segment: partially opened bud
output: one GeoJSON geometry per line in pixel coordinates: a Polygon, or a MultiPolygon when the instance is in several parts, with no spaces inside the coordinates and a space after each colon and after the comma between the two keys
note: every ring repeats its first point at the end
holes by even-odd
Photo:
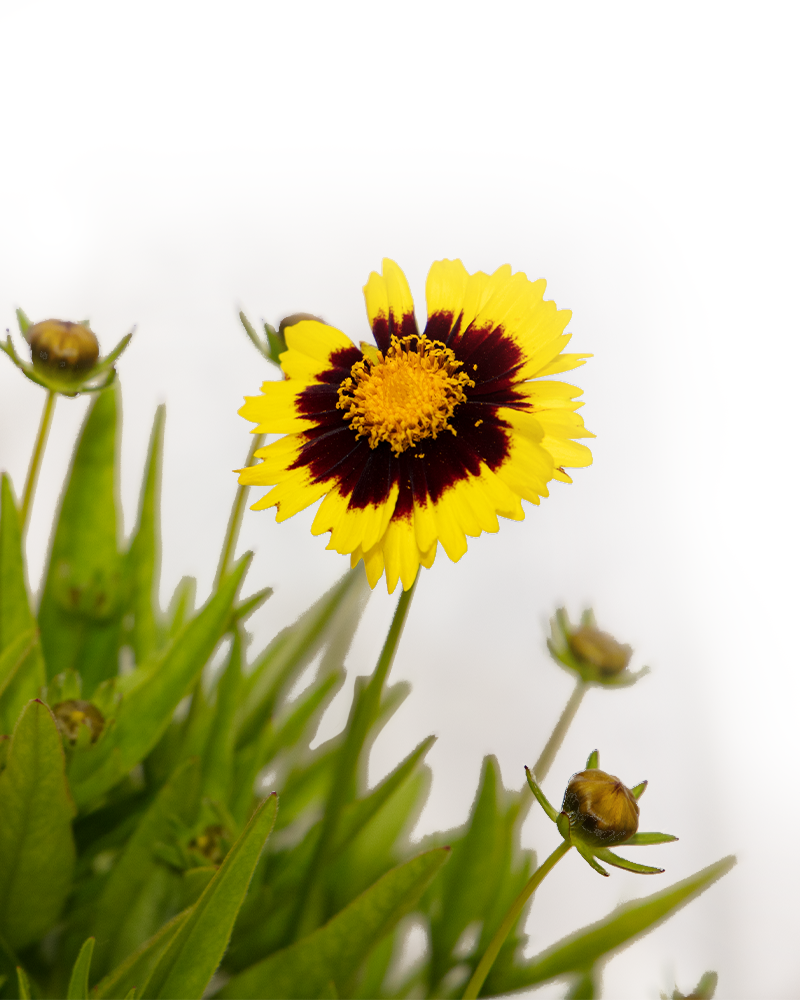
{"type": "Polygon", "coordinates": [[[99,348],[97,338],[88,326],[61,320],[50,319],[30,326],[27,332],[34,368],[46,374],[66,377],[77,376],[93,367],[99,357],[99,348]]]}
{"type": "Polygon", "coordinates": [[[568,815],[571,833],[588,845],[605,847],[622,843],[630,838],[637,832],[639,820],[639,809],[636,799],[630,789],[617,778],[599,769],[593,768],[574,774],[571,778],[564,796],[562,811],[568,815]]]}
{"type": "Polygon", "coordinates": [[[582,625],[568,637],[569,646],[575,656],[597,668],[602,675],[609,676],[617,674],[626,669],[630,661],[633,651],[631,646],[619,642],[611,635],[591,625],[582,625]]]}
{"type": "Polygon", "coordinates": [[[76,699],[70,699],[54,705],[52,710],[58,727],[64,737],[72,743],[76,742],[80,734],[81,726],[87,726],[90,736],[89,742],[94,743],[100,735],[105,725],[105,720],[99,709],[89,701],[76,699]]]}

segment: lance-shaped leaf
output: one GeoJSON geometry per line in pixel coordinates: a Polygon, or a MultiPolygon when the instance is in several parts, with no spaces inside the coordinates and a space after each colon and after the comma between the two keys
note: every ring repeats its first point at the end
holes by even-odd
{"type": "Polygon", "coordinates": [[[491,971],[483,988],[483,995],[491,995],[521,990],[554,978],[574,973],[583,973],[595,964],[659,924],[727,873],[736,863],[735,857],[728,856],[668,888],[650,896],[624,904],[604,919],[568,937],[551,948],[527,961],[500,969],[496,967],[491,971]]]}
{"type": "Polygon", "coordinates": [[[117,446],[117,388],[113,387],[99,393],[91,405],[76,448],[56,524],[39,613],[43,649],[49,678],[71,668],[77,669],[83,677],[85,697],[89,697],[101,681],[116,674],[118,665],[117,653],[122,590],[122,564],[118,549],[117,446]]]}
{"type": "Polygon", "coordinates": [[[178,914],[162,927],[147,941],[91,990],[91,996],[100,1000],[120,1000],[138,989],[141,997],[141,987],[147,980],[161,957],[192,911],[191,906],[178,914]]]}
{"type": "Polygon", "coordinates": [[[648,866],[629,861],[621,857],[608,849],[595,849],[595,855],[601,860],[612,866],[639,874],[660,874],[664,872],[663,868],[648,866]]]}
{"type": "Polygon", "coordinates": [[[274,793],[259,806],[240,837],[228,853],[223,864],[206,888],[187,919],[173,939],[141,992],[144,997],[187,999],[201,998],[226,949],[235,920],[246,894],[259,857],[273,826],[277,809],[277,797],[274,793]]]}
{"type": "Polygon", "coordinates": [[[111,788],[154,747],[170,723],[175,708],[199,676],[219,641],[228,629],[232,605],[242,577],[251,558],[247,554],[222,582],[217,592],[198,615],[192,619],[155,663],[141,666],[134,673],[142,672],[144,679],[123,698],[115,723],[108,734],[94,746],[73,756],[70,769],[70,781],[78,806],[85,805],[111,788]]]}
{"type": "Polygon", "coordinates": [[[18,511],[7,475],[3,474],[0,489],[0,733],[10,733],[21,711],[28,701],[38,696],[45,681],[44,663],[36,629],[36,620],[31,610],[27,590],[18,511]],[[34,637],[32,642],[22,641],[26,651],[20,658],[20,645],[13,652],[10,647],[23,636],[34,637]]]}
{"type": "Polygon", "coordinates": [[[19,719],[12,738],[6,767],[0,776],[0,931],[11,947],[17,948],[33,942],[47,930],[57,918],[69,891],[75,862],[75,849],[71,827],[74,808],[67,785],[62,741],[51,712],[43,703],[36,701],[29,704],[19,719]]]}
{"type": "Polygon", "coordinates": [[[131,641],[137,663],[143,663],[154,651],[158,645],[157,622],[157,591],[160,572],[161,543],[160,534],[160,497],[165,415],[165,408],[162,404],[157,409],[152,431],[141,494],[137,527],[126,557],[127,606],[133,617],[131,641]]]}
{"type": "Polygon", "coordinates": [[[656,832],[641,832],[635,834],[624,843],[624,847],[635,846],[644,846],[665,843],[674,842],[678,840],[677,836],[656,832]]]}
{"type": "Polygon", "coordinates": [[[73,967],[67,991],[67,1000],[88,1000],[89,992],[89,975],[95,941],[91,936],[85,942],[81,949],[73,967]]]}
{"type": "Polygon", "coordinates": [[[175,772],[142,817],[109,875],[97,905],[91,929],[97,938],[95,961],[96,974],[100,975],[123,960],[152,935],[161,922],[162,882],[163,865],[153,854],[153,845],[169,841],[176,820],[188,827],[194,822],[200,799],[200,764],[196,759],[188,761],[175,772]]]}
{"type": "Polygon", "coordinates": [[[232,1000],[247,1000],[251,998],[315,998],[331,995],[330,983],[340,995],[347,995],[347,983],[371,950],[395,925],[399,919],[414,907],[425,889],[448,858],[450,848],[441,848],[423,854],[391,870],[325,925],[294,944],[272,955],[236,976],[224,987],[218,996],[232,1000]]]}

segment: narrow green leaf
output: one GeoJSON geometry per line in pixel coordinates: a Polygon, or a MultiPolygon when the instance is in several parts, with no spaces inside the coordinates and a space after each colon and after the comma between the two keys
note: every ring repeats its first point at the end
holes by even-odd
{"type": "Polygon", "coordinates": [[[597,857],[608,864],[618,868],[640,874],[660,874],[664,872],[663,868],[647,866],[632,862],[619,856],[607,849],[601,849],[595,851],[597,857]]]}
{"type": "Polygon", "coordinates": [[[34,941],[49,928],[58,916],[69,891],[75,860],[71,821],[75,811],[66,782],[62,742],[52,714],[44,704],[35,700],[29,704],[18,721],[9,748],[7,766],[0,776],[0,858],[0,931],[11,947],[21,947],[34,941]]]}
{"type": "Polygon", "coordinates": [[[226,577],[200,613],[186,625],[179,635],[155,663],[138,668],[134,674],[141,670],[145,679],[124,697],[113,727],[105,739],[81,754],[75,753],[70,766],[70,781],[78,806],[84,806],[113,786],[154,747],[169,725],[175,708],[199,676],[229,624],[231,608],[242,577],[249,563],[249,555],[241,559],[231,574],[226,577]]]}
{"type": "Polygon", "coordinates": [[[734,856],[728,856],[668,888],[650,896],[624,904],[604,919],[570,936],[534,958],[514,966],[508,966],[500,971],[492,970],[484,987],[484,994],[500,994],[523,989],[571,973],[581,973],[599,961],[659,924],[730,871],[737,861],[734,856]]]}
{"type": "Polygon", "coordinates": [[[240,837],[231,849],[221,867],[209,884],[174,938],[142,990],[142,995],[155,998],[188,998],[201,998],[226,949],[235,920],[243,901],[260,855],[274,824],[277,808],[277,796],[273,793],[258,808],[240,837]]]}
{"type": "Polygon", "coordinates": [[[19,669],[26,660],[38,642],[38,635],[35,628],[19,635],[7,645],[0,655],[0,699],[15,678],[19,669]]]}
{"type": "Polygon", "coordinates": [[[98,392],[90,408],[78,441],[56,523],[39,613],[43,649],[49,678],[72,667],[83,676],[85,696],[89,697],[101,681],[116,674],[118,665],[117,652],[122,591],[122,563],[118,549],[117,422],[117,386],[98,392]]]}
{"type": "Polygon", "coordinates": [[[20,713],[29,700],[38,696],[45,681],[45,669],[38,636],[21,660],[8,649],[24,635],[35,634],[36,620],[31,610],[27,588],[18,511],[8,476],[3,474],[0,489],[0,733],[10,733],[20,713]]]}
{"type": "Polygon", "coordinates": [[[423,854],[393,869],[322,927],[290,946],[272,955],[233,978],[220,992],[219,997],[240,1000],[251,998],[316,998],[330,995],[329,984],[333,983],[340,996],[347,980],[353,975],[369,952],[395,925],[399,919],[414,907],[425,889],[448,858],[450,848],[441,848],[423,854]]]}
{"type": "Polygon", "coordinates": [[[157,623],[158,583],[160,576],[161,541],[160,536],[160,503],[165,415],[165,408],[163,404],[157,408],[152,431],[141,492],[137,526],[126,557],[126,578],[128,585],[128,608],[133,616],[131,642],[137,664],[141,664],[154,652],[158,644],[157,623]]]}
{"type": "Polygon", "coordinates": [[[88,1000],[89,992],[89,975],[95,939],[90,936],[85,942],[80,951],[73,968],[69,983],[67,994],[67,1000],[88,1000]]]}
{"type": "Polygon", "coordinates": [[[141,988],[172,941],[191,913],[193,908],[187,908],[159,929],[153,936],[92,989],[92,997],[98,1000],[116,1000],[123,997],[130,997],[135,990],[142,996],[141,988]]]}
{"type": "Polygon", "coordinates": [[[244,600],[233,609],[233,616],[236,621],[244,621],[256,610],[264,604],[273,594],[273,588],[269,587],[265,587],[248,598],[244,600]]]}
{"type": "Polygon", "coordinates": [[[210,798],[230,805],[233,791],[234,752],[236,735],[234,722],[243,688],[243,646],[241,626],[237,626],[226,665],[217,683],[216,702],[213,720],[203,753],[203,792],[210,798]]]}
{"type": "Polygon", "coordinates": [[[635,799],[639,799],[646,789],[648,782],[644,781],[631,788],[630,790],[635,799]]]}
{"type": "Polygon", "coordinates": [[[20,1000],[31,1000],[31,993],[29,980],[24,970],[21,966],[17,966],[17,971],[19,995],[20,1000]]]}
{"type": "Polygon", "coordinates": [[[548,817],[551,821],[556,822],[558,814],[558,810],[553,807],[538,784],[535,780],[529,768],[526,765],[525,771],[528,784],[537,800],[548,817]]]}
{"type": "Polygon", "coordinates": [[[200,800],[200,763],[195,759],[184,763],[161,790],[138,824],[109,875],[97,905],[91,929],[97,940],[95,966],[97,975],[101,975],[121,962],[152,935],[161,922],[159,878],[165,867],[153,854],[153,845],[169,841],[176,820],[188,827],[194,823],[200,800]]]}
{"type": "Polygon", "coordinates": [[[574,845],[581,856],[597,873],[605,877],[609,877],[609,873],[600,865],[595,856],[594,852],[579,841],[573,841],[574,845]]]}
{"type": "Polygon", "coordinates": [[[599,769],[599,751],[594,749],[590,754],[587,760],[586,769],[599,769]]]}

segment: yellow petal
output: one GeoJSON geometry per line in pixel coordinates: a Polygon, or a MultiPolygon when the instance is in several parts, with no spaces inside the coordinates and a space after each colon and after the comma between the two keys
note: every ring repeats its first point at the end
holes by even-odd
{"type": "Polygon", "coordinates": [[[380,348],[384,350],[388,348],[388,340],[393,334],[401,336],[415,331],[414,307],[410,289],[404,274],[396,263],[387,258],[383,260],[382,275],[372,272],[364,289],[368,318],[380,348]],[[382,323],[387,327],[383,336],[381,335],[382,323]]]}
{"type": "Polygon", "coordinates": [[[353,343],[342,331],[321,322],[312,320],[303,320],[285,330],[287,350],[280,355],[281,366],[288,378],[306,381],[318,381],[317,376],[331,367],[331,357],[336,351],[354,347],[353,343]]]}
{"type": "Polygon", "coordinates": [[[286,381],[265,382],[262,387],[262,395],[254,397],[245,397],[245,403],[238,412],[244,418],[257,424],[252,433],[295,433],[315,426],[314,422],[299,415],[296,408],[297,397],[309,384],[292,380],[286,381]]]}

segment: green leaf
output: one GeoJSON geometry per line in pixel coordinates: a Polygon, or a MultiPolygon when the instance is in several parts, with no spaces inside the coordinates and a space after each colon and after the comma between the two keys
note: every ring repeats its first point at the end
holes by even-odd
{"type": "Polygon", "coordinates": [[[17,971],[19,995],[20,1000],[31,1000],[31,993],[29,980],[24,970],[21,966],[17,966],[17,971]]]}
{"type": "Polygon", "coordinates": [[[650,896],[624,904],[604,919],[570,936],[539,955],[525,962],[499,970],[493,968],[484,986],[483,995],[491,995],[520,990],[571,973],[583,973],[594,964],[656,926],[730,871],[737,861],[734,856],[728,856],[668,888],[650,896]]]}
{"type": "Polygon", "coordinates": [[[229,626],[231,609],[239,584],[251,558],[247,555],[241,559],[200,613],[188,623],[168,648],[156,661],[138,668],[129,677],[141,673],[141,683],[134,682],[122,702],[115,723],[103,740],[83,753],[74,753],[70,767],[70,780],[78,807],[83,807],[112,787],[154,747],[169,725],[175,708],[200,675],[206,663],[229,626]]]}
{"type": "Polygon", "coordinates": [[[243,646],[241,625],[235,631],[228,660],[217,682],[215,711],[203,754],[203,791],[205,795],[226,804],[230,803],[233,791],[234,754],[236,735],[234,722],[243,688],[243,646]]]}
{"type": "Polygon", "coordinates": [[[66,782],[62,742],[52,714],[44,704],[35,700],[29,704],[18,721],[9,748],[7,766],[0,776],[0,868],[0,931],[11,947],[21,947],[34,941],[46,931],[57,918],[69,891],[75,860],[71,821],[75,811],[66,782]]]}
{"type": "Polygon", "coordinates": [[[240,837],[229,852],[222,866],[211,881],[174,938],[142,990],[142,995],[155,998],[201,998],[226,949],[235,920],[246,894],[259,857],[273,826],[277,810],[277,796],[273,793],[258,808],[240,837]]]}
{"type": "Polygon", "coordinates": [[[92,997],[98,1000],[112,1000],[130,996],[133,990],[137,990],[142,995],[140,987],[146,982],[156,965],[191,913],[193,908],[187,908],[169,921],[135,952],[92,989],[92,997]]]}
{"type": "Polygon", "coordinates": [[[9,643],[0,655],[0,704],[2,704],[2,697],[9,686],[13,683],[18,671],[28,658],[33,649],[38,645],[38,636],[36,628],[19,635],[9,643]]]}
{"type": "Polygon", "coordinates": [[[548,817],[554,822],[557,820],[558,812],[551,804],[538,784],[535,780],[529,768],[526,765],[525,770],[528,784],[537,800],[548,817]]]}
{"type": "Polygon", "coordinates": [[[126,557],[126,580],[128,584],[128,608],[133,617],[131,642],[137,664],[143,663],[158,647],[157,615],[161,549],[160,528],[160,503],[165,415],[165,408],[162,404],[156,411],[150,442],[141,493],[137,526],[126,557]]]}
{"type": "Polygon", "coordinates": [[[391,870],[325,925],[294,944],[272,955],[236,976],[222,990],[218,996],[232,1000],[252,998],[316,998],[330,995],[329,983],[333,983],[339,995],[348,995],[348,982],[371,950],[395,925],[399,919],[414,907],[425,889],[448,858],[449,848],[441,848],[423,854],[391,870]]]}
{"type": "Polygon", "coordinates": [[[70,979],[67,994],[67,1000],[88,1000],[89,990],[89,975],[95,941],[93,937],[89,937],[82,947],[74,965],[70,979]]]}
{"type": "Polygon", "coordinates": [[[672,835],[654,832],[642,832],[634,835],[628,840],[624,842],[624,847],[635,846],[643,846],[677,841],[679,838],[672,835]]]}
{"type": "Polygon", "coordinates": [[[97,939],[95,966],[97,974],[101,975],[122,961],[152,935],[161,922],[162,891],[164,866],[154,855],[153,848],[157,843],[169,841],[176,821],[188,827],[194,823],[200,800],[200,763],[195,759],[184,763],[161,790],[141,819],[109,875],[99,900],[91,928],[97,939]]]}
{"type": "Polygon", "coordinates": [[[38,696],[45,681],[45,670],[38,635],[21,659],[9,648],[23,636],[36,634],[36,620],[31,610],[27,589],[19,516],[9,478],[3,473],[0,489],[0,733],[10,733],[21,711],[29,700],[38,696]]]}
{"type": "Polygon", "coordinates": [[[117,446],[117,387],[98,392],[90,408],[77,444],[59,513],[46,573],[39,614],[43,650],[49,678],[70,668],[77,669],[83,677],[85,697],[89,697],[101,681],[117,674],[119,626],[122,591],[122,564],[118,549],[117,446]]]}
{"type": "Polygon", "coordinates": [[[586,767],[587,770],[592,769],[599,769],[599,751],[594,749],[590,754],[587,760],[586,767]]]}
{"type": "Polygon", "coordinates": [[[608,849],[596,849],[595,854],[601,860],[612,866],[639,874],[660,874],[664,872],[663,868],[652,867],[639,864],[620,857],[608,849]]]}

